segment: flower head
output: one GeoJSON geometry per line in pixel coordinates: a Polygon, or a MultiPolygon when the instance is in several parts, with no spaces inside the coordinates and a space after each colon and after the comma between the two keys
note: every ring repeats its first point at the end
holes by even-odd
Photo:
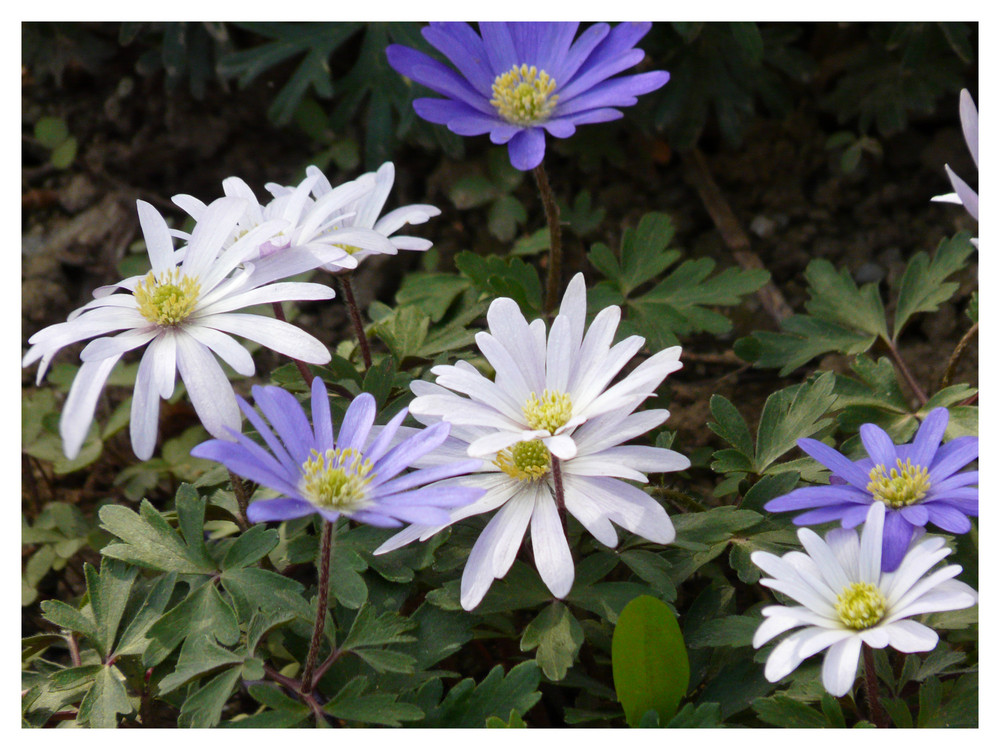
{"type": "Polygon", "coordinates": [[[832,470],[831,485],[801,488],[766,503],[765,509],[773,512],[812,509],[795,517],[794,524],[807,525],[839,520],[844,528],[852,528],[864,520],[871,504],[884,505],[886,510],[885,528],[881,561],[884,571],[897,569],[917,529],[930,523],[949,533],[967,533],[971,527],[968,516],[978,516],[978,486],[978,471],[956,472],[978,458],[978,438],[962,437],[940,445],[949,417],[947,408],[936,408],[929,413],[910,444],[896,446],[886,432],[874,424],[864,424],[859,433],[869,457],[855,462],[817,440],[800,438],[798,445],[807,453],[832,470]]]}
{"type": "MultiPolygon", "coordinates": [[[[960,103],[959,114],[965,141],[974,163],[978,170],[978,111],[968,90],[962,89],[960,96],[960,103]]],[[[948,178],[956,192],[935,196],[931,200],[937,202],[943,202],[961,204],[972,217],[978,221],[979,207],[979,195],[946,164],[945,168],[948,178]]],[[[971,241],[978,247],[978,238],[971,241]]]]}
{"type": "MultiPolygon", "coordinates": [[[[333,188],[318,169],[309,166],[306,178],[295,187],[285,187],[272,183],[265,185],[273,197],[266,204],[259,203],[251,188],[239,177],[230,177],[223,181],[224,195],[244,200],[245,210],[223,247],[234,242],[252,229],[266,222],[273,224],[277,229],[259,240],[257,251],[246,259],[254,264],[254,282],[263,283],[299,274],[328,264],[342,270],[356,268],[359,257],[373,253],[396,253],[396,247],[383,233],[357,218],[358,207],[373,199],[378,189],[377,182],[370,174],[333,188]]],[[[204,213],[206,205],[190,195],[176,195],[172,200],[198,221],[204,213]]]]}
{"type": "Polygon", "coordinates": [[[98,397],[113,367],[127,351],[146,346],[138,370],[131,410],[130,430],[133,450],[138,457],[148,460],[155,446],[160,398],[169,399],[175,388],[175,374],[179,372],[199,418],[211,435],[226,436],[227,429],[238,429],[241,421],[233,389],[213,353],[242,375],[251,376],[255,370],[251,355],[230,334],[253,340],[277,352],[305,362],[323,364],[331,359],[323,343],[292,325],[268,317],[234,311],[257,304],[295,300],[331,299],[334,292],[324,285],[286,282],[265,285],[246,261],[257,254],[257,245],[276,231],[275,222],[264,222],[230,243],[237,223],[247,208],[243,200],[222,197],[205,208],[184,249],[174,251],[170,231],[163,219],[150,204],[138,201],[138,212],[152,268],[149,272],[94,291],[95,299],[72,313],[66,322],[52,325],[31,336],[22,367],[40,360],[39,383],[54,355],[65,345],[97,336],[81,352],[82,365],[75,378],[61,416],[60,431],[67,457],[77,456],[91,423],[98,397]]]}
{"type": "Polygon", "coordinates": [[[559,22],[480,23],[478,35],[467,23],[433,23],[422,30],[423,36],[454,65],[457,71],[407,46],[390,45],[386,51],[390,65],[403,75],[447,98],[417,98],[412,105],[419,116],[431,122],[442,124],[461,136],[489,134],[493,144],[507,144],[512,165],[521,171],[536,168],[544,156],[546,132],[557,138],[569,138],[579,125],[614,120],[623,116],[618,107],[635,105],[638,96],[660,88],[670,79],[666,71],[656,71],[612,78],[639,63],[645,55],[633,46],[651,29],[650,23],[623,23],[612,28],[603,23],[593,24],[574,40],[579,23],[559,22]]]}
{"type": "Polygon", "coordinates": [[[825,690],[838,697],[844,695],[854,683],[862,643],[878,649],[890,647],[907,654],[934,649],[939,639],[934,630],[909,618],[926,613],[963,609],[977,603],[977,593],[969,586],[953,579],[963,569],[955,564],[927,573],[950,552],[941,537],[927,537],[908,548],[896,572],[884,572],[881,562],[883,525],[888,510],[884,504],[870,505],[860,538],[855,530],[833,529],[823,539],[809,529],[800,529],[797,534],[807,553],[792,551],[780,557],[759,550],[751,554],[751,560],[771,578],[761,579],[760,583],[799,602],[800,606],[773,605],[763,608],[764,620],[753,637],[753,647],[758,648],[780,634],[799,627],[804,628],[788,636],[769,654],[765,667],[765,678],[775,683],[793,672],[804,659],[827,649],[822,668],[822,680],[825,690]]]}
{"type": "Polygon", "coordinates": [[[286,520],[317,513],[330,522],[342,515],[361,523],[382,527],[392,527],[407,523],[441,523],[449,518],[448,510],[477,500],[483,491],[467,487],[425,485],[475,469],[479,462],[466,460],[446,463],[400,475],[407,468],[437,448],[448,437],[449,425],[443,422],[424,430],[413,430],[403,441],[393,441],[407,411],[403,410],[374,436],[372,429],[376,412],[374,397],[364,392],[351,401],[335,439],[328,397],[321,379],[315,378],[311,390],[312,427],[299,402],[285,390],[272,386],[254,386],[251,392],[263,418],[243,398],[238,398],[241,409],[266,443],[267,449],[234,430],[227,440],[212,439],[193,448],[192,456],[218,461],[234,473],[281,493],[281,497],[253,502],[248,509],[248,520],[255,522],[286,520]]]}
{"type": "MultiPolygon", "coordinates": [[[[355,267],[363,259],[374,254],[396,254],[397,250],[426,251],[432,246],[432,242],[423,238],[393,234],[407,224],[422,224],[441,213],[437,207],[426,204],[412,204],[395,209],[379,218],[394,182],[394,164],[386,161],[376,172],[362,174],[356,181],[371,188],[342,206],[343,217],[337,221],[340,230],[370,230],[383,238],[389,244],[356,246],[345,243],[339,245],[347,254],[351,261],[337,260],[325,265],[324,270],[336,272],[355,267]]],[[[306,169],[307,179],[313,179],[312,193],[319,204],[334,190],[329,181],[317,167],[311,166],[306,169]]],[[[268,186],[277,197],[284,194],[280,191],[292,189],[268,186]]]]}
{"type": "MultiPolygon", "coordinates": [[[[674,528],[663,507],[642,490],[622,480],[647,482],[646,472],[680,471],[691,466],[687,458],[674,451],[654,447],[622,445],[662,423],[670,415],[665,409],[632,413],[645,396],[639,396],[621,407],[589,420],[574,432],[577,450],[574,457],[566,460],[555,459],[540,439],[521,440],[484,458],[478,471],[449,481],[454,484],[481,488],[487,492],[473,504],[453,510],[448,522],[435,525],[413,525],[386,541],[374,554],[389,552],[419,538],[422,542],[455,521],[475,515],[497,511],[473,546],[461,580],[461,604],[467,611],[477,607],[495,579],[503,578],[511,567],[529,525],[535,563],[541,577],[555,597],[567,596],[574,580],[574,565],[557,506],[553,465],[558,463],[565,507],[596,539],[612,548],[618,541],[612,522],[654,543],[669,544],[675,537],[674,528]]],[[[451,435],[434,457],[437,462],[466,456],[471,446],[496,430],[482,425],[453,425],[451,435]]],[[[410,387],[419,396],[447,395],[444,387],[417,380],[410,387]]]]}
{"type": "Polygon", "coordinates": [[[609,306],[597,314],[586,333],[586,289],[582,273],[575,276],[568,286],[559,311],[546,338],[546,325],[540,318],[529,325],[512,298],[498,298],[486,312],[490,331],[476,334],[477,345],[496,373],[491,381],[466,362],[432,368],[438,385],[465,395],[447,392],[420,395],[409,405],[413,415],[438,416],[456,425],[476,425],[492,428],[469,445],[469,456],[491,455],[520,442],[539,440],[556,457],[569,460],[577,454],[573,431],[589,419],[612,412],[652,395],[668,374],[681,368],[679,345],[654,354],[614,386],[607,386],[644,344],[642,336],[631,336],[612,346],[621,313],[617,306],[609,306]]]}

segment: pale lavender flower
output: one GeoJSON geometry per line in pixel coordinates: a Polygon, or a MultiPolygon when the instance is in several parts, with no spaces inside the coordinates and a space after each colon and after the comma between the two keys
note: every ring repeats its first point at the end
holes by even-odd
{"type": "MultiPolygon", "coordinates": [[[[946,164],[945,170],[955,192],[936,196],[931,201],[961,204],[972,217],[978,221],[979,209],[979,195],[946,164]]],[[[962,89],[960,96],[960,105],[959,112],[964,138],[975,165],[978,170],[978,111],[968,90],[962,89]]],[[[973,238],[972,242],[978,249],[978,238],[973,238]]]]}
{"type": "Polygon", "coordinates": [[[449,424],[442,423],[414,432],[401,442],[393,440],[406,414],[405,408],[374,435],[375,399],[365,392],[353,399],[335,438],[327,392],[320,378],[314,378],[311,390],[312,427],[300,403],[289,392],[274,386],[255,386],[251,391],[263,418],[243,398],[238,398],[240,407],[268,448],[233,430],[226,440],[212,439],[195,447],[190,455],[221,462],[228,470],[278,492],[282,496],[249,504],[248,521],[257,522],[289,520],[316,513],[332,523],[342,515],[352,520],[379,527],[395,527],[407,523],[446,523],[451,509],[471,503],[482,495],[482,489],[432,484],[477,468],[479,462],[469,460],[450,462],[404,474],[400,474],[433,451],[448,437],[449,424]]]}

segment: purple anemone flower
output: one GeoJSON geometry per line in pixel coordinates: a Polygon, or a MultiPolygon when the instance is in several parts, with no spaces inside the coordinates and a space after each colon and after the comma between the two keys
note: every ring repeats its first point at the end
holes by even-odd
{"type": "Polygon", "coordinates": [[[233,431],[235,442],[213,438],[192,449],[191,455],[217,461],[234,473],[281,493],[281,497],[250,503],[247,514],[251,522],[282,521],[317,513],[332,523],[342,515],[354,521],[380,527],[397,527],[404,523],[443,524],[450,522],[449,510],[476,501],[484,492],[479,489],[429,484],[479,469],[481,459],[449,463],[400,475],[402,471],[439,446],[447,438],[451,425],[442,422],[419,432],[393,446],[393,438],[408,411],[402,410],[383,428],[372,431],[376,410],[374,397],[364,392],[351,402],[335,440],[327,392],[320,378],[313,380],[311,396],[312,428],[300,403],[288,392],[276,386],[253,386],[252,393],[264,419],[243,398],[237,398],[241,408],[270,450],[233,431]]]}
{"type": "Polygon", "coordinates": [[[801,526],[840,520],[843,528],[853,528],[864,521],[870,506],[877,501],[885,503],[886,511],[883,537],[882,570],[888,572],[898,567],[913,537],[929,523],[948,533],[965,534],[972,527],[968,516],[978,516],[978,485],[978,471],[956,472],[978,458],[978,437],[960,437],[940,445],[950,416],[946,408],[936,408],[930,412],[920,427],[912,443],[896,446],[884,430],[873,424],[861,425],[860,436],[869,457],[854,462],[815,439],[799,439],[798,446],[832,471],[829,485],[799,488],[764,505],[767,511],[794,511],[810,509],[794,518],[794,523],[801,526]]]}
{"type": "Polygon", "coordinates": [[[417,114],[425,120],[444,125],[461,136],[489,134],[493,144],[507,144],[512,165],[519,170],[530,170],[541,164],[545,149],[545,131],[558,139],[572,136],[578,125],[610,121],[624,116],[617,108],[634,105],[638,96],[660,88],[670,79],[666,71],[655,71],[615,78],[611,77],[641,62],[645,53],[633,46],[651,29],[651,23],[622,23],[613,28],[603,22],[590,26],[574,41],[579,24],[568,22],[479,23],[479,35],[465,22],[433,23],[422,29],[423,36],[453,64],[458,72],[422,53],[402,45],[390,45],[386,51],[390,65],[401,74],[447,98],[418,98],[412,103],[417,114]]]}

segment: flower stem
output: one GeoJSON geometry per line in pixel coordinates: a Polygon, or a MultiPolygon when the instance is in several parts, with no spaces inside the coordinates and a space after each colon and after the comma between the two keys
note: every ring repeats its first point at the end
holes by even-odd
{"type": "Polygon", "coordinates": [[[351,283],[348,274],[337,276],[341,285],[362,356],[366,370],[371,368],[372,362],[368,339],[364,329],[359,309],[355,300],[351,283]]]}
{"type": "Polygon", "coordinates": [[[551,470],[553,481],[556,505],[559,516],[564,537],[567,531],[566,509],[561,467],[559,459],[550,454],[551,460],[551,470]]]}
{"type": "Polygon", "coordinates": [[[958,361],[961,355],[978,332],[978,323],[976,321],[957,344],[949,360],[944,374],[941,379],[939,389],[942,389],[949,385],[958,361]]]}
{"type": "Polygon", "coordinates": [[[305,694],[311,693],[313,685],[313,673],[320,645],[323,639],[323,632],[327,613],[330,561],[334,529],[334,524],[328,521],[324,521],[320,547],[319,558],[317,562],[318,572],[318,590],[316,619],[307,657],[302,675],[300,693],[305,694]]]}
{"type": "Polygon", "coordinates": [[[550,245],[549,262],[546,288],[545,313],[551,312],[555,307],[559,296],[562,256],[560,218],[560,212],[550,186],[544,165],[541,163],[532,170],[540,193],[547,220],[550,238],[550,245]]]}
{"type": "Polygon", "coordinates": [[[249,527],[247,512],[248,511],[249,497],[245,486],[241,478],[229,470],[230,479],[239,509],[239,515],[237,519],[238,525],[242,531],[246,531],[249,527]]]}
{"type": "Polygon", "coordinates": [[[914,376],[905,363],[899,351],[893,342],[887,339],[883,339],[887,345],[889,352],[907,383],[909,387],[919,400],[922,405],[926,404],[928,400],[927,395],[916,380],[914,376]]]}
{"type": "MultiPolygon", "coordinates": [[[[305,364],[299,360],[291,358],[296,365],[299,371],[307,385],[311,384],[314,376],[305,364]]],[[[273,302],[272,306],[274,313],[276,319],[283,322],[288,322],[284,314],[282,306],[280,302],[273,302]]]]}
{"type": "Polygon", "coordinates": [[[862,644],[865,676],[865,690],[871,721],[879,728],[887,728],[889,723],[884,710],[879,699],[877,680],[875,672],[874,657],[872,649],[868,644],[862,644]]]}

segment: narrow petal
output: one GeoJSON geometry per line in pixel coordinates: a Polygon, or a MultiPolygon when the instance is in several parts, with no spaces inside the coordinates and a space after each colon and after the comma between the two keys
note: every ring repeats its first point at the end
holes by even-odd
{"type": "Polygon", "coordinates": [[[929,413],[920,426],[914,438],[909,458],[915,466],[929,467],[945,433],[949,419],[948,409],[942,408],[936,408],[929,413]]]}
{"type": "Polygon", "coordinates": [[[554,596],[561,599],[569,593],[574,579],[574,564],[554,500],[548,487],[536,484],[535,488],[534,509],[531,515],[531,537],[535,563],[542,579],[554,596]]]}
{"type": "Polygon", "coordinates": [[[903,620],[886,626],[889,638],[889,645],[898,651],[905,653],[910,653],[930,651],[937,645],[938,635],[934,630],[922,624],[909,620],[903,620]]]}
{"type": "Polygon", "coordinates": [[[375,400],[371,394],[361,392],[350,404],[345,414],[336,442],[337,449],[347,449],[360,450],[365,443],[374,421],[376,410],[375,400]]]}
{"type": "Polygon", "coordinates": [[[860,490],[865,491],[870,480],[868,474],[862,470],[854,463],[834,449],[816,440],[809,438],[801,438],[796,442],[802,450],[828,468],[835,474],[860,490]]]}
{"type": "Polygon", "coordinates": [[[825,689],[837,698],[846,694],[853,685],[856,677],[862,641],[859,637],[848,637],[830,647],[824,659],[822,669],[822,679],[825,689]]]}
{"type": "Polygon", "coordinates": [[[253,523],[290,520],[315,513],[317,508],[303,500],[288,498],[275,498],[277,499],[261,500],[250,503],[247,509],[247,519],[253,523]]]}
{"type": "Polygon", "coordinates": [[[512,137],[508,144],[509,156],[513,167],[522,171],[532,170],[541,163],[545,152],[545,130],[539,127],[530,127],[520,131],[512,137]]]}
{"type": "Polygon", "coordinates": [[[77,372],[64,405],[60,421],[60,431],[63,441],[63,450],[68,459],[73,459],[78,455],[93,419],[97,400],[111,371],[121,357],[110,357],[106,359],[83,363],[77,372]]]}
{"type": "Polygon", "coordinates": [[[330,361],[331,355],[327,348],[316,338],[289,323],[260,315],[241,313],[224,313],[205,317],[198,320],[201,325],[243,337],[261,344],[280,354],[311,364],[324,364],[330,361]]]}
{"type": "Polygon", "coordinates": [[[860,436],[865,448],[875,465],[881,465],[888,470],[896,467],[897,455],[896,446],[886,432],[875,424],[863,424],[860,429],[860,436]]]}
{"type": "Polygon", "coordinates": [[[220,366],[207,348],[189,336],[177,336],[177,366],[191,401],[200,420],[210,434],[220,438],[228,437],[227,428],[238,432],[241,424],[240,413],[233,390],[220,366]]]}
{"type": "Polygon", "coordinates": [[[130,424],[130,435],[133,451],[138,458],[146,461],[152,456],[158,431],[159,397],[154,376],[155,364],[155,349],[151,347],[146,350],[139,364],[131,407],[130,424]]]}
{"type": "Polygon", "coordinates": [[[311,410],[316,449],[321,452],[334,448],[333,430],[329,398],[324,384],[321,378],[315,377],[311,386],[311,410]]]}
{"type": "MultiPolygon", "coordinates": [[[[881,563],[882,569],[888,572],[896,570],[899,566],[906,552],[913,537],[914,527],[899,511],[890,510],[886,512],[882,542],[881,563]]],[[[882,503],[874,503],[873,507],[882,505],[882,503]]]]}
{"type": "Polygon", "coordinates": [[[522,494],[511,499],[500,509],[483,530],[472,549],[463,572],[461,584],[461,606],[470,611],[478,605],[494,580],[505,575],[511,566],[522,541],[534,506],[533,498],[522,494]]]}

